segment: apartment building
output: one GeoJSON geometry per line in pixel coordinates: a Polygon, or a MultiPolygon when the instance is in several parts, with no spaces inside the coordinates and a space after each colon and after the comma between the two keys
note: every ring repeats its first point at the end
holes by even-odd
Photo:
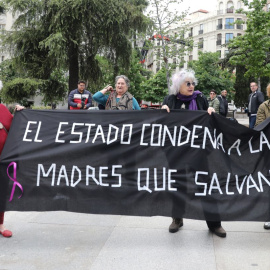
{"type": "MultiPolygon", "coordinates": [[[[230,39],[245,33],[246,25],[242,23],[246,21],[246,15],[238,12],[238,11],[243,5],[240,0],[217,0],[215,10],[210,12],[206,10],[200,9],[192,13],[186,18],[185,23],[187,26],[188,31],[186,32],[185,37],[189,37],[193,39],[194,44],[191,50],[183,56],[169,60],[170,63],[175,63],[182,67],[186,67],[188,62],[194,60],[198,60],[199,51],[206,52],[219,52],[220,58],[224,58],[228,50],[226,46],[230,39]],[[240,23],[235,24],[236,22],[240,23]]],[[[149,51],[145,63],[146,67],[156,73],[160,69],[161,63],[156,56],[158,53],[153,51],[149,51]]],[[[181,26],[173,28],[168,38],[176,33],[181,27],[181,26]]],[[[160,41],[157,37],[154,41],[156,46],[160,41]]],[[[181,46],[181,44],[170,44],[170,46],[181,46]]]]}

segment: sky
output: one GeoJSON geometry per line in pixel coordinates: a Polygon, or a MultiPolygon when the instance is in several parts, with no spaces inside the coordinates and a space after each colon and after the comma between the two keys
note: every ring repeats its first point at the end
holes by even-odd
{"type": "Polygon", "coordinates": [[[200,9],[202,9],[206,10],[211,11],[216,9],[217,0],[183,0],[183,1],[180,6],[182,10],[182,7],[184,10],[190,7],[189,12],[190,13],[196,11],[200,9]]]}

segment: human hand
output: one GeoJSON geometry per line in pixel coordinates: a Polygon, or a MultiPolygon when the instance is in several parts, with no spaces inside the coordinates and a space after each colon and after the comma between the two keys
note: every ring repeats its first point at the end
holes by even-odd
{"type": "Polygon", "coordinates": [[[15,105],[15,111],[19,111],[25,109],[25,107],[20,105],[15,105]]]}
{"type": "Polygon", "coordinates": [[[215,112],[215,109],[213,107],[209,107],[207,111],[210,116],[213,112],[215,112]]]}
{"type": "Polygon", "coordinates": [[[166,109],[168,113],[170,112],[170,108],[166,105],[164,105],[160,108],[162,109],[166,109]]]}

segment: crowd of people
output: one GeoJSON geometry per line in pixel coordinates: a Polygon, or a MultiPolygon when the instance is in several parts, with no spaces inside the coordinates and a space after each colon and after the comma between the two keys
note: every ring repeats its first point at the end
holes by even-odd
{"type": "MultiPolygon", "coordinates": [[[[178,110],[182,109],[187,110],[200,110],[205,111],[209,114],[216,113],[221,115],[227,117],[228,111],[227,90],[222,90],[219,96],[214,88],[210,90],[208,99],[204,96],[202,92],[194,89],[197,83],[194,71],[183,69],[172,75],[172,83],[169,95],[165,97],[161,108],[165,110],[169,113],[171,109],[178,110]]],[[[81,79],[78,83],[78,87],[69,93],[68,104],[70,110],[86,110],[92,107],[92,100],[97,101],[99,109],[110,110],[139,110],[141,109],[137,101],[129,91],[130,83],[129,79],[125,75],[120,75],[115,78],[115,87],[108,85],[93,95],[86,89],[86,82],[81,79]]],[[[262,92],[258,91],[258,85],[254,82],[250,82],[250,88],[252,93],[249,95],[248,104],[249,127],[252,128],[262,122],[270,116],[270,100],[265,101],[262,92]]],[[[0,104],[0,156],[12,121],[13,116],[4,105],[0,104]]],[[[221,222],[217,216],[215,221],[207,220],[207,209],[203,208],[205,215],[207,225],[210,231],[220,237],[226,237],[226,232],[221,225],[221,222]]],[[[172,222],[169,227],[169,232],[174,233],[178,231],[183,225],[183,212],[179,213],[174,217],[172,217],[172,222]]],[[[5,237],[12,237],[12,232],[4,228],[4,212],[0,212],[0,233],[5,237]]],[[[270,222],[265,222],[264,229],[270,229],[270,222]]],[[[270,99],[270,83],[267,87],[267,95],[270,99]]],[[[16,104],[16,110],[21,110],[25,107],[16,104]]]]}

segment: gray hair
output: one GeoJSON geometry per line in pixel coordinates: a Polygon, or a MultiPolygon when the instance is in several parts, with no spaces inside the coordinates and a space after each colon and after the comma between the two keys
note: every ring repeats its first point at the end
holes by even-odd
{"type": "Polygon", "coordinates": [[[172,83],[171,87],[170,88],[170,94],[177,95],[179,92],[180,86],[188,79],[192,80],[196,85],[198,81],[197,80],[195,77],[195,72],[191,69],[182,69],[179,71],[174,73],[171,79],[172,83]]]}
{"type": "Polygon", "coordinates": [[[118,75],[120,76],[116,76],[115,80],[115,84],[117,84],[117,83],[120,78],[124,79],[127,86],[128,87],[130,87],[130,81],[127,76],[123,75],[118,75]]]}

